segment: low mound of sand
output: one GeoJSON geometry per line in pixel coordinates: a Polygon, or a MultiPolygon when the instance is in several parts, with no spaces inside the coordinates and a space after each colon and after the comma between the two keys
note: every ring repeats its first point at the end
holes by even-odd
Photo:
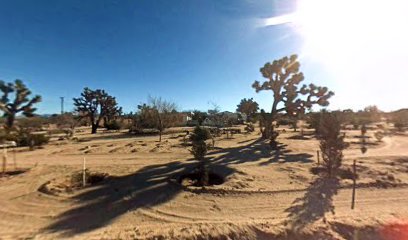
{"type": "Polygon", "coordinates": [[[97,184],[107,179],[110,176],[106,173],[94,172],[86,170],[85,173],[85,178],[86,186],[83,185],[83,171],[76,171],[68,175],[63,176],[59,178],[55,178],[45,183],[39,187],[38,191],[48,194],[53,195],[64,195],[73,193],[77,190],[97,184]]]}

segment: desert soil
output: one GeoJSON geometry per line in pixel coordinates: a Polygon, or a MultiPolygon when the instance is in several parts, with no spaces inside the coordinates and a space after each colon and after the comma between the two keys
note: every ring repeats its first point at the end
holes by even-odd
{"type": "MultiPolygon", "coordinates": [[[[225,178],[225,183],[204,188],[181,186],[177,180],[181,174],[191,172],[198,164],[192,157],[187,146],[183,142],[183,132],[164,135],[162,142],[158,142],[158,136],[137,137],[122,133],[99,133],[93,136],[84,132],[77,133],[79,141],[54,141],[40,149],[32,151],[22,148],[16,150],[17,169],[28,169],[24,173],[0,177],[0,239],[59,239],[63,238],[84,239],[313,239],[408,239],[408,135],[387,135],[380,144],[370,137],[367,153],[361,154],[357,131],[347,131],[346,136],[350,146],[344,153],[343,169],[351,169],[353,160],[357,160],[358,174],[355,209],[351,211],[352,179],[329,179],[311,173],[310,169],[317,166],[318,141],[310,134],[311,130],[302,138],[291,130],[287,130],[279,135],[280,151],[271,151],[266,143],[259,139],[259,132],[248,134],[235,134],[228,140],[224,135],[217,138],[215,146],[208,154],[212,171],[225,178]],[[88,170],[109,174],[110,177],[97,184],[67,192],[49,192],[39,191],[44,184],[52,184],[68,177],[74,172],[81,170],[84,156],[88,170]]],[[[14,170],[13,152],[9,152],[7,169],[14,170]]]]}

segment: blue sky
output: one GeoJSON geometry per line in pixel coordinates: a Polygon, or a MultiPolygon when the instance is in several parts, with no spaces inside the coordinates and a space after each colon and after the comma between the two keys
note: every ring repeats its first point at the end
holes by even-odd
{"type": "MultiPolygon", "coordinates": [[[[59,97],[63,96],[66,100],[65,110],[72,110],[72,98],[78,96],[84,87],[104,89],[116,98],[126,112],[135,111],[137,104],[146,101],[149,95],[162,97],[177,103],[181,110],[196,109],[206,110],[211,106],[211,102],[218,104],[222,110],[234,111],[241,98],[254,97],[263,108],[269,109],[271,105],[272,93],[257,93],[250,87],[254,80],[262,80],[259,69],[264,63],[288,55],[300,52],[303,44],[302,36],[287,24],[266,27],[261,24],[263,19],[292,12],[296,3],[292,1],[252,1],[248,0],[186,1],[141,1],[41,0],[32,1],[14,0],[1,0],[0,5],[0,80],[11,81],[18,78],[27,83],[34,93],[42,95],[43,101],[39,107],[39,113],[57,113],[60,109],[59,97]]],[[[322,63],[307,57],[301,60],[302,70],[306,76],[305,83],[311,82],[327,86],[336,92],[338,86],[322,63]]],[[[369,102],[358,103],[351,101],[343,103],[336,102],[332,107],[353,108],[360,108],[369,102]]],[[[400,106],[380,106],[391,110],[400,106]]],[[[342,99],[349,99],[343,95],[342,99]]]]}

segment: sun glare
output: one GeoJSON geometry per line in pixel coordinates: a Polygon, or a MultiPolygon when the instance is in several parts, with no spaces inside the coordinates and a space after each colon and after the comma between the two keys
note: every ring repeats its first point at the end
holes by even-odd
{"type": "Polygon", "coordinates": [[[339,64],[356,56],[360,57],[399,52],[403,51],[407,52],[407,48],[408,32],[406,28],[408,21],[408,14],[406,14],[408,7],[408,1],[404,0],[392,0],[388,1],[382,0],[304,0],[299,2],[296,13],[295,12],[293,22],[297,30],[305,37],[305,44],[304,48],[305,54],[310,54],[316,57],[321,57],[335,64],[339,64]]]}
{"type": "MultiPolygon", "coordinates": [[[[408,86],[406,80],[408,76],[406,72],[408,68],[408,0],[298,0],[296,11],[286,15],[271,18],[265,21],[266,26],[290,23],[293,28],[304,40],[301,49],[300,56],[321,63],[332,76],[338,90],[337,92],[341,92],[343,87],[344,95],[349,95],[348,99],[341,99],[341,101],[361,101],[361,105],[365,99],[376,97],[379,93],[384,94],[384,89],[377,86],[386,85],[390,88],[385,92],[400,91],[408,86]],[[350,89],[349,84],[353,84],[354,88],[350,89]]],[[[395,101],[396,95],[383,96],[388,101],[395,101]]]]}

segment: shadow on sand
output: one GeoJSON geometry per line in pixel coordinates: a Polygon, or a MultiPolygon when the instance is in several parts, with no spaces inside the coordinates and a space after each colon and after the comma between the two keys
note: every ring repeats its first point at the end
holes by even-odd
{"type": "MultiPolygon", "coordinates": [[[[44,229],[46,232],[58,232],[67,237],[86,232],[102,227],[108,224],[116,218],[129,211],[133,211],[145,207],[152,207],[169,201],[175,197],[182,190],[181,186],[172,183],[169,180],[177,175],[193,171],[197,166],[197,161],[189,161],[181,162],[180,161],[163,164],[158,164],[144,167],[134,173],[123,176],[111,178],[92,188],[76,195],[72,198],[78,205],[73,208],[62,213],[58,216],[56,221],[44,229]]],[[[266,164],[270,163],[299,162],[310,162],[311,155],[305,154],[292,154],[287,150],[285,145],[281,145],[279,149],[274,151],[269,149],[268,144],[264,141],[259,139],[239,147],[212,150],[208,155],[211,170],[216,172],[225,178],[236,171],[228,165],[233,164],[238,164],[253,161],[257,161],[263,158],[271,158],[266,164]]],[[[311,193],[309,197],[314,195],[311,193]]]]}
{"type": "Polygon", "coordinates": [[[238,164],[250,162],[254,162],[267,159],[267,161],[263,161],[258,164],[260,165],[266,165],[276,163],[294,162],[305,163],[310,163],[314,161],[310,158],[314,156],[313,155],[305,153],[296,154],[289,150],[285,144],[280,144],[276,150],[272,150],[269,145],[267,140],[257,139],[245,145],[237,147],[218,149],[209,153],[208,156],[212,156],[216,155],[212,160],[212,165],[221,165],[238,164]]]}
{"type": "Polygon", "coordinates": [[[333,203],[333,198],[337,193],[340,186],[339,178],[330,178],[323,176],[315,179],[308,188],[304,196],[296,199],[292,204],[292,206],[285,210],[288,214],[289,219],[286,223],[290,228],[296,232],[303,229],[308,225],[313,223],[322,218],[325,220],[325,214],[328,212],[335,213],[335,209],[333,203]]]}

